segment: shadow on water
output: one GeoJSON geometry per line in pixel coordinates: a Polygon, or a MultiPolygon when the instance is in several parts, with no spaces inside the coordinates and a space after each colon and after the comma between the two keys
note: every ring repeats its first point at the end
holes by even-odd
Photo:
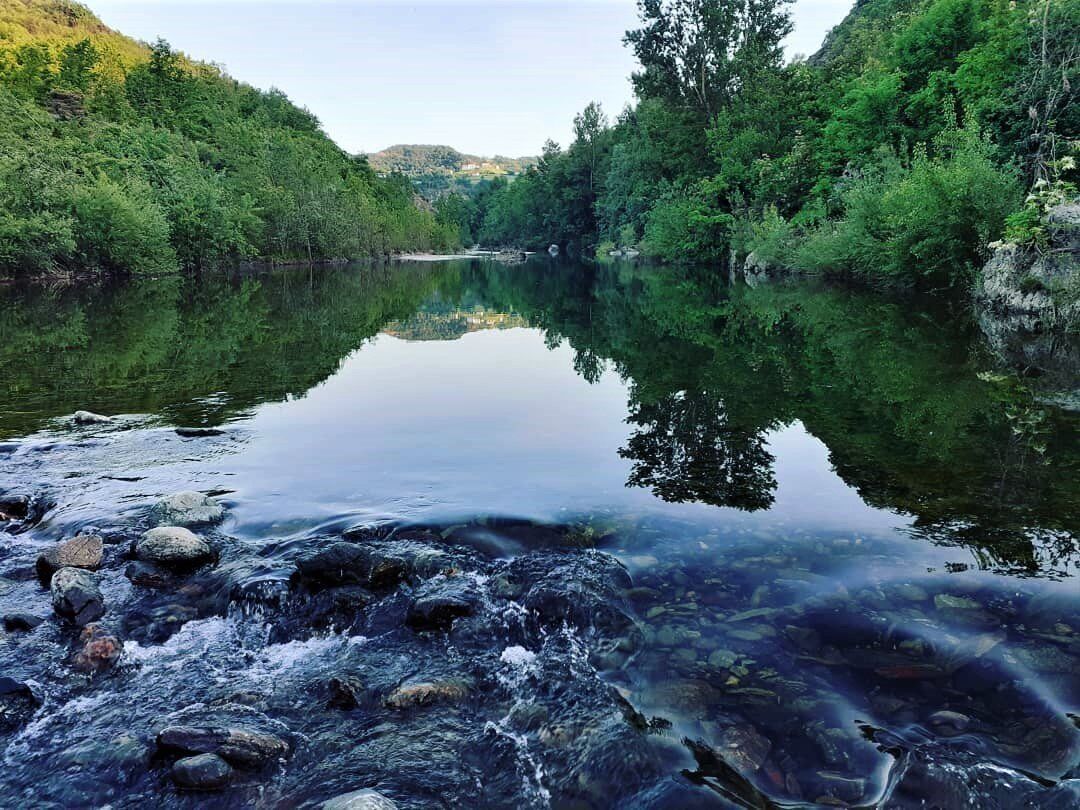
{"type": "MultiPolygon", "coordinates": [[[[164,726],[234,726],[278,736],[289,748],[283,761],[239,767],[215,806],[307,806],[360,787],[375,787],[405,807],[668,808],[810,806],[1061,807],[1079,802],[1080,604],[1074,579],[1080,559],[1080,436],[1077,415],[1056,407],[990,356],[973,324],[933,303],[801,283],[750,288],[671,269],[536,262],[521,268],[463,262],[445,265],[343,268],[76,288],[9,287],[0,290],[0,372],[7,393],[0,420],[0,491],[12,513],[0,529],[0,612],[51,615],[50,594],[37,583],[34,558],[50,541],[92,527],[106,539],[99,584],[109,606],[103,626],[125,642],[121,659],[90,677],[78,669],[79,633],[54,620],[0,636],[4,681],[0,704],[5,766],[0,795],[43,806],[204,806],[208,795],[175,790],[168,775],[177,750],[153,741],[164,726]],[[628,489],[697,510],[619,509],[595,492],[595,508],[549,520],[510,517],[466,504],[455,519],[413,520],[327,505],[328,518],[286,513],[257,534],[226,522],[199,530],[213,545],[216,563],[180,575],[131,564],[130,543],[159,519],[148,504],[194,480],[260,437],[249,415],[278,402],[285,425],[296,402],[329,383],[380,333],[410,343],[460,341],[459,354],[494,350],[465,339],[485,330],[536,330],[594,388],[614,373],[625,390],[623,440],[615,452],[628,489]],[[806,526],[780,506],[784,431],[796,425],[825,446],[832,469],[866,506],[893,511],[902,530],[806,526]],[[136,415],[74,433],[62,418],[79,408],[136,415]],[[110,520],[71,508],[78,491],[114,502],[110,520]],[[223,435],[177,437],[174,425],[224,428],[223,435]],[[28,504],[9,499],[35,481],[28,504]]],[[[479,404],[465,393],[460,403],[422,403],[420,414],[457,420],[479,404]]],[[[535,514],[541,496],[522,490],[519,513],[535,514]]],[[[348,395],[328,388],[321,395],[347,411],[348,395]]],[[[380,469],[407,463],[388,453],[380,469]]],[[[241,512],[230,491],[218,501],[241,512]]]]}

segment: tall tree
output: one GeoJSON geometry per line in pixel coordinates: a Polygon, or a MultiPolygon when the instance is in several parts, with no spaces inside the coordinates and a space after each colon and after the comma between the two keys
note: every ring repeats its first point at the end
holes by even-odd
{"type": "Polygon", "coordinates": [[[626,33],[625,42],[632,47],[642,67],[633,77],[636,92],[641,98],[660,97],[675,103],[691,106],[708,118],[727,105],[754,74],[765,68],[778,66],[782,58],[781,41],[793,30],[787,6],[790,0],[639,0],[638,6],[642,27],[626,33]]]}

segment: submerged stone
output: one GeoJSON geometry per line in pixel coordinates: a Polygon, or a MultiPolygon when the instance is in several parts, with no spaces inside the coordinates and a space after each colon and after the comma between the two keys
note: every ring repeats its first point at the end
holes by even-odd
{"type": "Polygon", "coordinates": [[[3,616],[3,627],[8,632],[24,632],[32,630],[41,624],[44,620],[37,616],[27,613],[11,613],[3,616]]]}
{"type": "Polygon", "coordinates": [[[390,708],[400,709],[444,702],[456,702],[464,699],[469,694],[467,685],[459,681],[437,681],[416,683],[399,686],[388,695],[385,701],[385,705],[390,708]]]}
{"type": "Polygon", "coordinates": [[[97,673],[112,667],[118,660],[123,650],[123,642],[96,624],[90,624],[85,627],[80,636],[81,648],[77,651],[72,660],[73,667],[84,672],[97,673]]]}
{"type": "Polygon", "coordinates": [[[8,734],[22,727],[33,715],[41,704],[28,685],[9,677],[0,676],[0,734],[8,734]]]}
{"type": "Polygon", "coordinates": [[[320,806],[321,810],[397,810],[397,804],[383,794],[371,789],[364,789],[340,795],[324,802],[320,806]]]}
{"type": "Polygon", "coordinates": [[[177,761],[172,766],[171,773],[173,780],[178,787],[191,790],[216,790],[226,787],[230,783],[232,775],[232,769],[226,761],[217,755],[208,753],[184,758],[177,761]]]}
{"type": "Polygon", "coordinates": [[[215,754],[238,768],[258,769],[287,755],[289,746],[285,741],[273,735],[241,728],[197,726],[172,726],[164,729],[156,736],[159,749],[188,755],[203,754],[215,754]]]}

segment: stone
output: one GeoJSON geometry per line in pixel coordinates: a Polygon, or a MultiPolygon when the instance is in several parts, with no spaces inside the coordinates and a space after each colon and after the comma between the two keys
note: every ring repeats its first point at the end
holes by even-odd
{"type": "Polygon", "coordinates": [[[51,547],[39,555],[36,562],[36,569],[39,577],[47,582],[58,569],[65,567],[72,567],[90,570],[95,570],[100,567],[103,557],[103,542],[101,537],[95,534],[80,534],[74,538],[51,547]]]}
{"type": "Polygon", "coordinates": [[[305,584],[321,586],[362,585],[376,590],[390,588],[406,579],[408,572],[407,564],[403,559],[353,543],[343,541],[335,543],[323,551],[301,558],[297,563],[298,576],[305,584]]]}
{"type": "Polygon", "coordinates": [[[393,690],[386,698],[385,705],[389,708],[400,709],[449,702],[456,702],[468,697],[468,688],[464,683],[457,681],[439,681],[435,682],[424,682],[402,685],[393,690]]]}
{"type": "Polygon", "coordinates": [[[345,676],[330,679],[327,684],[330,694],[328,705],[332,707],[348,710],[357,708],[360,704],[366,691],[364,685],[360,679],[354,676],[345,676]]]}
{"type": "Polygon", "coordinates": [[[214,754],[207,753],[179,759],[172,765],[171,774],[174,782],[178,787],[190,790],[217,790],[228,786],[232,777],[232,768],[225,760],[214,754]]]}
{"type": "Polygon", "coordinates": [[[172,726],[164,729],[156,736],[159,750],[187,755],[215,754],[237,768],[258,769],[287,755],[289,748],[285,741],[273,735],[241,728],[198,726],[172,726]]]}
{"type": "Polygon", "coordinates": [[[364,789],[340,795],[323,802],[320,806],[321,810],[397,810],[397,804],[383,794],[371,789],[364,789]]]}
{"type": "Polygon", "coordinates": [[[193,491],[182,491],[164,498],[156,504],[154,511],[160,523],[169,526],[178,526],[183,527],[213,524],[221,520],[225,514],[225,508],[206,495],[193,491]]]}
{"type": "Polygon", "coordinates": [[[53,607],[57,614],[79,626],[83,626],[99,619],[105,612],[104,600],[93,576],[85,570],[68,567],[58,569],[52,577],[50,585],[53,607]]]}
{"type": "Polygon", "coordinates": [[[75,424],[80,425],[101,424],[111,422],[113,418],[84,410],[79,410],[74,413],[72,418],[75,424]]]}
{"type": "Polygon", "coordinates": [[[30,613],[11,613],[3,616],[3,627],[8,632],[24,632],[32,630],[41,624],[45,620],[30,613]]]}
{"type": "Polygon", "coordinates": [[[940,736],[950,737],[960,735],[968,729],[971,723],[970,717],[958,712],[943,710],[933,713],[927,720],[928,724],[933,731],[940,736]]]}
{"type": "Polygon", "coordinates": [[[939,610],[976,610],[981,607],[979,603],[973,599],[966,597],[958,597],[947,594],[939,594],[934,597],[935,607],[939,610]]]}
{"type": "Polygon", "coordinates": [[[28,517],[30,509],[30,499],[27,495],[10,494],[0,495],[0,522],[4,522],[14,520],[24,520],[28,517]]]}
{"type": "Polygon", "coordinates": [[[220,429],[214,428],[184,427],[177,427],[174,432],[180,436],[186,438],[207,437],[223,435],[225,431],[220,429]]]}
{"type": "MultiPolygon", "coordinates": [[[[862,799],[866,791],[866,780],[862,778],[851,778],[837,773],[825,771],[818,771],[817,776],[825,790],[825,797],[833,797],[847,803],[856,803],[862,799]]],[[[820,804],[828,802],[823,801],[823,797],[819,797],[815,801],[820,804]]]]}
{"type": "Polygon", "coordinates": [[[408,609],[406,624],[413,629],[419,631],[431,630],[448,631],[456,619],[471,615],[475,611],[472,603],[461,596],[450,594],[436,594],[415,599],[408,609]]]}
{"type": "Polygon", "coordinates": [[[720,736],[720,743],[717,747],[717,752],[721,759],[744,775],[751,775],[761,768],[771,749],[771,742],[751,726],[747,725],[730,727],[724,730],[720,736]]]}
{"type": "Polygon", "coordinates": [[[209,561],[213,555],[212,549],[206,542],[186,528],[173,526],[153,528],[143,534],[135,547],[135,555],[138,560],[165,566],[181,567],[198,565],[209,561]]]}
{"type": "Polygon", "coordinates": [[[0,734],[7,734],[17,730],[26,724],[40,706],[40,702],[34,694],[28,685],[9,677],[0,676],[0,734]]]}
{"type": "Polygon", "coordinates": [[[82,631],[79,639],[81,646],[72,659],[72,666],[81,671],[93,674],[109,669],[118,661],[123,650],[123,642],[96,624],[88,624],[82,631]]]}
{"type": "Polygon", "coordinates": [[[162,588],[171,584],[175,580],[170,573],[152,564],[139,561],[135,561],[129,564],[125,570],[125,575],[134,585],[153,588],[162,588]]]}

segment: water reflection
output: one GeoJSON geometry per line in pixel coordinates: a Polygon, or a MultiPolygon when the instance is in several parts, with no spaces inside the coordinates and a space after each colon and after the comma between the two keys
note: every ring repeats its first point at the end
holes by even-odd
{"type": "Polygon", "coordinates": [[[797,420],[828,447],[830,464],[866,503],[913,515],[913,531],[931,540],[973,548],[983,566],[1030,572],[1067,569],[1077,563],[1076,533],[1080,519],[1080,436],[1075,415],[1038,401],[1022,380],[996,367],[974,328],[953,313],[939,313],[917,302],[799,284],[773,287],[726,287],[681,271],[541,263],[522,268],[458,262],[447,266],[368,267],[198,279],[137,281],[114,287],[9,287],[0,292],[0,371],[6,390],[0,437],[26,434],[49,417],[80,409],[157,414],[175,424],[216,425],[263,402],[299,397],[337,371],[345,357],[381,331],[408,340],[446,340],[484,329],[539,328],[548,346],[569,345],[575,372],[592,384],[609,368],[626,383],[629,433],[617,453],[631,465],[627,482],[670,502],[695,502],[752,511],[770,508],[778,485],[768,436],[797,420]]]}
{"type": "Polygon", "coordinates": [[[165,722],[246,724],[287,738],[292,752],[279,769],[214,795],[215,806],[296,805],[375,784],[404,807],[675,808],[749,806],[1069,806],[1080,756],[1077,605],[1078,421],[996,363],[967,322],[928,303],[798,284],[750,289],[675,270],[540,263],[510,268],[478,264],[345,268],[76,288],[7,287],[0,292],[0,370],[7,387],[0,414],[0,442],[0,490],[30,493],[28,515],[0,524],[0,614],[53,615],[49,594],[34,577],[35,555],[50,542],[92,528],[107,539],[99,580],[107,603],[106,626],[126,643],[122,663],[92,679],[72,671],[73,632],[49,619],[30,632],[0,632],[4,675],[41,685],[45,704],[9,715],[0,796],[35,796],[59,806],[204,806],[207,797],[169,788],[166,758],[150,742],[165,722]],[[184,488],[214,493],[228,513],[220,525],[198,528],[218,552],[218,561],[184,577],[129,564],[131,541],[153,522],[158,498],[184,488]],[[125,415],[105,424],[73,427],[65,416],[82,407],[125,415]],[[402,708],[398,687],[427,685],[431,702],[402,708]],[[175,425],[221,430],[178,434],[175,425]]]}

